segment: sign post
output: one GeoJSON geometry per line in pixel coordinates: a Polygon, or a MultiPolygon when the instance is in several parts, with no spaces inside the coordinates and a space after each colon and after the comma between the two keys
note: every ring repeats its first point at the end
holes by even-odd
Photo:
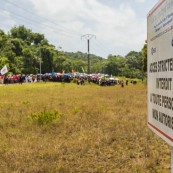
{"type": "Polygon", "coordinates": [[[148,125],[152,131],[153,131],[170,145],[171,145],[171,172],[173,173],[173,0],[160,0],[149,13],[147,17],[147,60],[148,72],[147,70],[148,76],[148,125]]]}
{"type": "Polygon", "coordinates": [[[171,173],[173,173],[173,147],[171,147],[171,173]]]}

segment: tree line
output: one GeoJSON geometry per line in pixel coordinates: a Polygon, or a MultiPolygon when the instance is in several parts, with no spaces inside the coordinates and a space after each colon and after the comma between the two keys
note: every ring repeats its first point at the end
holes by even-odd
{"type": "MultiPolygon", "coordinates": [[[[73,70],[77,72],[87,72],[87,67],[88,63],[87,58],[88,57],[87,53],[77,52],[66,52],[49,43],[43,34],[31,32],[33,31],[22,25],[20,26],[14,26],[7,34],[0,28],[0,69],[5,65],[7,65],[9,72],[13,74],[35,74],[40,73],[40,62],[41,64],[41,71],[43,74],[49,72],[61,72],[69,73],[73,70]]],[[[90,57],[90,68],[92,73],[104,73],[117,76],[124,76],[133,78],[134,77],[141,78],[146,70],[146,53],[147,45],[145,44],[143,48],[140,52],[130,51],[125,57],[118,55],[110,55],[107,57],[102,57],[91,54],[90,57]]]]}

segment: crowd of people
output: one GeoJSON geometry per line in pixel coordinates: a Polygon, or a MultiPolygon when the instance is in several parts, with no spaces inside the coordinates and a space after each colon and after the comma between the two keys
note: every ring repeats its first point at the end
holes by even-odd
{"type": "Polygon", "coordinates": [[[25,82],[26,83],[37,82],[37,76],[35,75],[23,75],[19,74],[17,75],[8,75],[0,76],[1,82],[1,83],[6,84],[12,84],[17,83],[21,84],[25,82]]]}
{"type": "MultiPolygon", "coordinates": [[[[73,74],[69,74],[53,73],[48,73],[39,75],[41,74],[32,75],[34,74],[26,75],[22,74],[14,75],[9,75],[11,74],[0,76],[0,82],[3,84],[9,84],[20,83],[18,84],[27,83],[33,83],[41,81],[46,82],[50,81],[53,82],[68,82],[68,83],[72,81],[79,85],[85,85],[86,82],[90,83],[94,83],[101,86],[113,86],[118,84],[122,86],[120,87],[124,87],[124,81],[117,78],[110,77],[109,75],[99,74],[91,74],[89,75],[81,73],[73,74]]],[[[131,83],[136,84],[136,81],[132,79],[131,83]]],[[[126,79],[125,84],[128,85],[128,79],[126,79]]]]}

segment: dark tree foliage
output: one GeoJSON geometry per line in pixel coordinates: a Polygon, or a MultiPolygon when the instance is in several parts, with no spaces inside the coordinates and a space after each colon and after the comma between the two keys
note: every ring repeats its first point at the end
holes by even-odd
{"type": "Polygon", "coordinates": [[[143,57],[142,62],[142,68],[143,72],[147,72],[147,41],[145,41],[145,43],[142,49],[142,53],[143,57]]]}

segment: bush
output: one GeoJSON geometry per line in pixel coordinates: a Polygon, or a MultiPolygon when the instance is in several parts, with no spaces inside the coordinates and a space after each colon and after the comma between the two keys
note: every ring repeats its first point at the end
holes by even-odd
{"type": "Polygon", "coordinates": [[[60,118],[60,113],[56,110],[52,111],[48,111],[44,110],[43,112],[35,113],[31,114],[31,119],[39,125],[43,125],[55,122],[56,120],[60,118]]]}

